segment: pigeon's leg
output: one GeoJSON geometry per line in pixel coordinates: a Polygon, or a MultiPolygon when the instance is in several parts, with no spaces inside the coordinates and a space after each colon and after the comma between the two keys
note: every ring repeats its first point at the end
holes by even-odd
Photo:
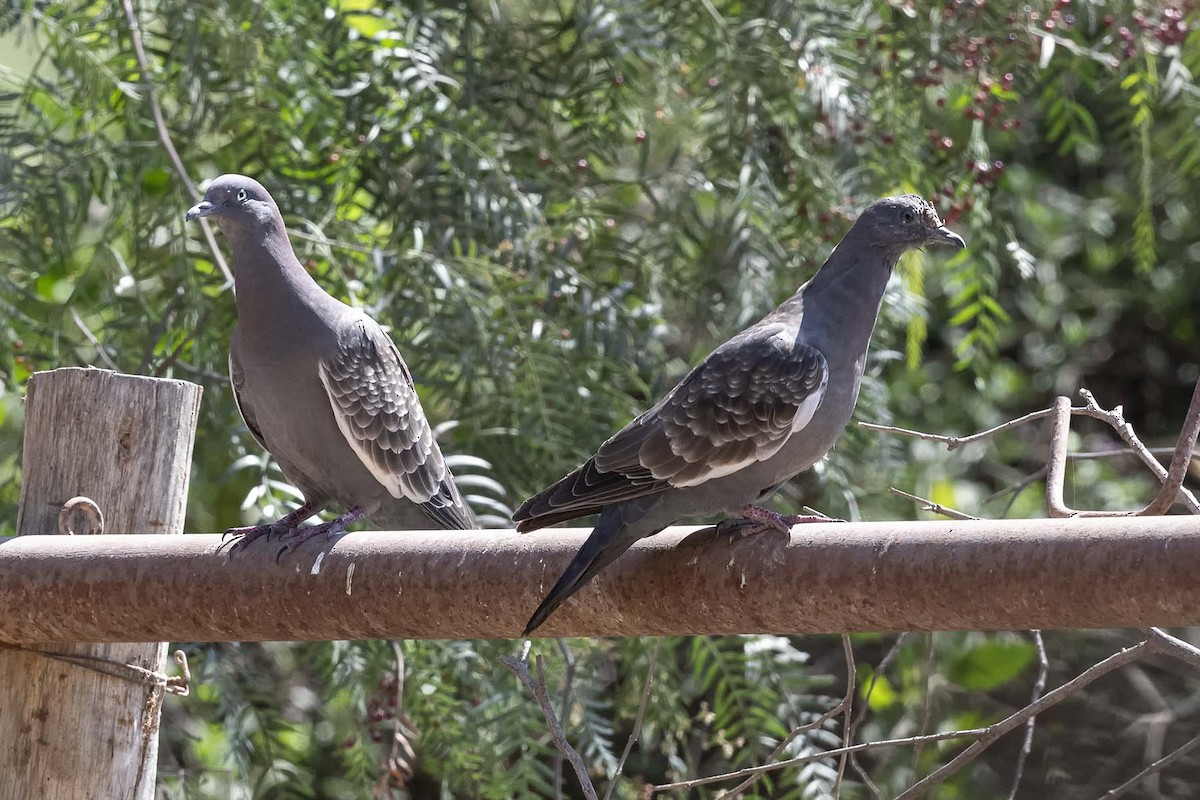
{"type": "Polygon", "coordinates": [[[742,538],[769,531],[789,534],[792,526],[798,524],[829,522],[843,522],[820,514],[798,515],[786,515],[767,509],[752,505],[748,505],[742,508],[740,517],[723,520],[717,527],[718,533],[729,535],[735,538],[742,538]]]}
{"type": "Polygon", "coordinates": [[[361,506],[354,506],[328,522],[294,528],[288,537],[287,543],[282,547],[277,555],[277,560],[303,542],[309,539],[323,534],[330,538],[345,532],[348,526],[368,515],[361,506]]]}
{"type": "Polygon", "coordinates": [[[300,507],[274,522],[252,526],[240,527],[233,527],[226,530],[222,537],[222,545],[227,538],[233,537],[236,541],[230,552],[243,548],[252,541],[262,537],[286,533],[294,529],[302,522],[322,510],[326,503],[307,499],[300,507]]]}

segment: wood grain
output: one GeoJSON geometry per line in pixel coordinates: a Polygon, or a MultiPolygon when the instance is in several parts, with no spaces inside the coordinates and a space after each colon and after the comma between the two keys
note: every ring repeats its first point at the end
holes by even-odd
{"type": "MultiPolygon", "coordinates": [[[[92,499],[104,515],[103,533],[182,533],[193,443],[202,388],[187,382],[131,376],[95,369],[66,368],[32,375],[27,386],[23,476],[18,535],[58,534],[63,503],[80,496],[92,499]]],[[[32,653],[3,648],[0,657],[0,800],[152,799],[154,795],[159,718],[164,689],[32,653]]],[[[82,656],[103,667],[106,660],[161,673],[165,669],[167,644],[162,642],[42,647],[45,651],[82,656]]],[[[67,515],[73,530],[88,531],[78,510],[67,515]]],[[[163,613],[161,608],[146,607],[145,614],[163,613]]]]}

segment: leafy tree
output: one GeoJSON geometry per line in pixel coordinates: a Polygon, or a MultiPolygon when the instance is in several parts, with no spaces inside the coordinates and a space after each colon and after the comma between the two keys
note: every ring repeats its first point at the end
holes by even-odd
{"type": "MultiPolygon", "coordinates": [[[[181,216],[194,199],[160,139],[168,135],[194,181],[232,170],[258,176],[280,201],[300,257],[323,285],[390,325],[476,507],[498,525],[508,506],[570,469],[717,343],[762,314],[809,277],[868,200],[911,190],[932,198],[972,247],[952,261],[905,258],[881,320],[857,418],[964,434],[1048,403],[1051,396],[1086,384],[1151,439],[1171,440],[1197,372],[1195,191],[1200,162],[1195,12],[1190,2],[958,2],[661,0],[416,3],[156,0],[152,3],[12,0],[0,12],[0,428],[0,525],[16,519],[23,381],[35,370],[79,363],[196,380],[206,387],[188,517],[190,530],[216,530],[275,511],[294,495],[244,430],[224,378],[225,349],[234,318],[229,282],[210,246],[181,216]],[[129,13],[145,40],[146,66],[139,65],[129,13]]],[[[361,797],[375,781],[406,786],[412,797],[554,796],[556,759],[537,708],[497,661],[513,644],[404,642],[402,689],[388,642],[293,645],[189,645],[199,684],[194,700],[168,708],[162,756],[166,797],[361,797]]],[[[638,797],[638,786],[761,763],[786,733],[836,703],[844,673],[837,639],[760,637],[665,639],[641,741],[614,796],[638,797]]],[[[1019,484],[1045,460],[1033,429],[953,453],[852,429],[828,461],[781,496],[842,516],[882,519],[914,516],[915,508],[880,491],[890,484],[991,516],[1040,514],[1037,480],[1019,484]]],[[[870,695],[864,737],[988,721],[1027,697],[1036,659],[1024,639],[1003,634],[908,637],[870,695]]],[[[574,641],[565,726],[599,781],[612,773],[638,704],[650,641],[574,641]]],[[[1112,759],[1122,773],[1095,772],[1095,754],[1118,752],[1119,727],[1105,712],[1077,707],[1046,723],[1080,734],[1067,743],[1039,735],[1025,781],[1031,794],[1065,781],[1088,796],[1141,767],[1140,751],[1112,759]]],[[[1075,505],[1131,506],[1152,484],[1122,462],[1088,461],[1076,466],[1075,505]]],[[[837,764],[819,761],[756,782],[755,797],[822,797],[833,790],[837,764]]],[[[993,796],[1006,789],[1014,753],[1007,750],[957,776],[945,796],[993,796]]],[[[1055,679],[1074,673],[1111,642],[1069,633],[1049,638],[1055,679]]],[[[913,775],[908,757],[894,753],[861,762],[884,793],[899,791],[913,775]]],[[[791,753],[836,747],[832,723],[795,740],[791,753]]],[[[552,643],[538,642],[561,698],[568,661],[552,643]]],[[[856,638],[860,670],[883,659],[890,641],[856,638]]],[[[955,746],[926,748],[912,763],[926,770],[955,746]]],[[[861,775],[852,772],[844,796],[872,796],[861,775]]],[[[1195,680],[1172,680],[1164,690],[1176,698],[1195,691],[1195,680]]],[[[1094,700],[1120,707],[1114,687],[1098,688],[1094,700]]]]}

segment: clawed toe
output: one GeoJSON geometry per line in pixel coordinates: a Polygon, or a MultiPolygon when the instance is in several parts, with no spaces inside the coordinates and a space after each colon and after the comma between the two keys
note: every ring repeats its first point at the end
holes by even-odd
{"type": "Polygon", "coordinates": [[[717,524],[716,530],[719,535],[726,535],[736,540],[767,532],[776,532],[790,537],[792,526],[799,524],[844,522],[844,520],[831,518],[819,513],[795,515],[785,515],[766,509],[755,506],[745,506],[740,517],[729,518],[717,524]]]}

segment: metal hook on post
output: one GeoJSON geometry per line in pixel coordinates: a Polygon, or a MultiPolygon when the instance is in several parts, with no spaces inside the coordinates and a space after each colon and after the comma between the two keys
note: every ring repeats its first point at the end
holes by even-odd
{"type": "Polygon", "coordinates": [[[71,535],[97,535],[103,533],[104,521],[103,513],[96,502],[85,496],[76,496],[63,503],[58,518],[58,529],[60,534],[71,535]]]}

